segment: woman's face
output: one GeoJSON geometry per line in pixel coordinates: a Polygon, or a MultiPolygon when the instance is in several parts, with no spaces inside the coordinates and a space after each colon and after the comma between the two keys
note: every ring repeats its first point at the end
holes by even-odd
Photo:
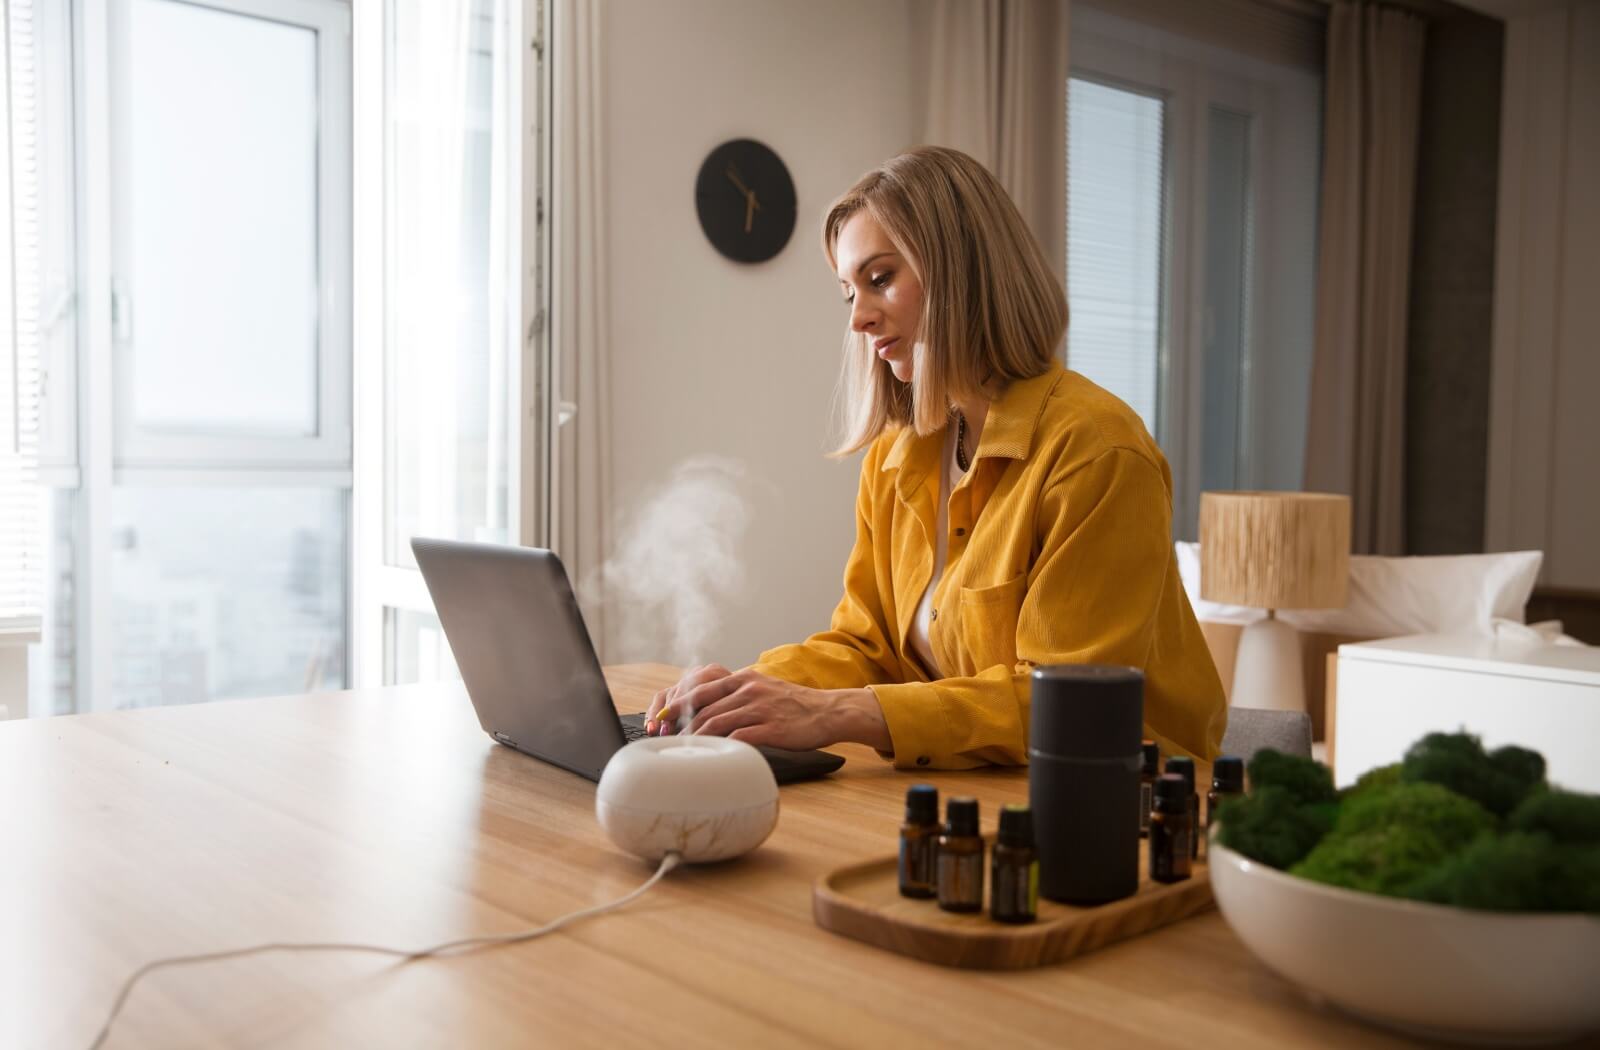
{"type": "Polygon", "coordinates": [[[919,334],[923,293],[920,281],[907,261],[895,248],[887,234],[871,215],[863,209],[851,217],[840,231],[833,251],[843,295],[849,308],[851,330],[866,335],[871,351],[888,362],[896,379],[909,384],[913,374],[913,353],[919,334]]]}

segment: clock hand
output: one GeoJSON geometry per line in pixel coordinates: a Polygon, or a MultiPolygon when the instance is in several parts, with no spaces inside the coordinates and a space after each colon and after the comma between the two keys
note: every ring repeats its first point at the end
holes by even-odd
{"type": "Polygon", "coordinates": [[[731,163],[726,170],[726,175],[738,189],[742,194],[751,195],[752,191],[744,184],[739,176],[736,168],[731,163]]]}
{"type": "Polygon", "coordinates": [[[754,193],[750,193],[747,198],[747,204],[745,224],[745,233],[750,234],[752,227],[753,215],[754,211],[758,206],[754,193]]]}

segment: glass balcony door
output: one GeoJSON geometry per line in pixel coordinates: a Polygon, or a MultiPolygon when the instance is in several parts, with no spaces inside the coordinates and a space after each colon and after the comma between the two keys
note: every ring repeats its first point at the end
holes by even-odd
{"type": "Polygon", "coordinates": [[[409,551],[411,536],[546,543],[545,397],[551,386],[544,346],[546,113],[545,8],[536,0],[76,0],[46,5],[39,21],[46,296],[41,471],[47,485],[45,638],[31,682],[33,711],[55,713],[273,694],[450,676],[455,668],[409,551]]]}
{"type": "Polygon", "coordinates": [[[80,71],[76,82],[56,84],[54,140],[77,151],[73,175],[50,184],[58,203],[72,202],[79,231],[75,298],[64,302],[78,339],[72,368],[59,370],[44,407],[50,432],[76,438],[52,443],[47,482],[55,487],[47,545],[51,552],[48,673],[40,678],[40,711],[85,711],[279,694],[345,686],[348,680],[351,447],[349,6],[341,0],[83,0],[72,7],[77,32],[52,32],[52,58],[80,71]]]}

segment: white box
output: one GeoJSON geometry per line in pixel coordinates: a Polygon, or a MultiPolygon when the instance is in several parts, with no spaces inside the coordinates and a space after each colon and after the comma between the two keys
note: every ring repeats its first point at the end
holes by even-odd
{"type": "Polygon", "coordinates": [[[1369,769],[1400,760],[1408,747],[1427,732],[1467,730],[1480,736],[1486,749],[1514,743],[1543,753],[1550,782],[1575,790],[1600,793],[1600,647],[1530,645],[1469,636],[1417,635],[1339,646],[1334,728],[1335,782],[1343,788],[1369,769]]]}

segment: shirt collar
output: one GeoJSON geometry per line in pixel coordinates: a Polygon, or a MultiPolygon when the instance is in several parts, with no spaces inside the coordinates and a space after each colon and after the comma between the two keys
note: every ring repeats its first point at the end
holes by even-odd
{"type": "MultiPolygon", "coordinates": [[[[986,457],[1023,459],[1028,456],[1048,396],[1066,372],[1058,363],[1040,376],[1011,382],[990,405],[978,448],[972,458],[972,463],[986,457]]],[[[908,494],[936,466],[942,451],[942,432],[919,437],[910,425],[901,427],[882,465],[881,470],[900,469],[897,488],[908,494]]]]}

